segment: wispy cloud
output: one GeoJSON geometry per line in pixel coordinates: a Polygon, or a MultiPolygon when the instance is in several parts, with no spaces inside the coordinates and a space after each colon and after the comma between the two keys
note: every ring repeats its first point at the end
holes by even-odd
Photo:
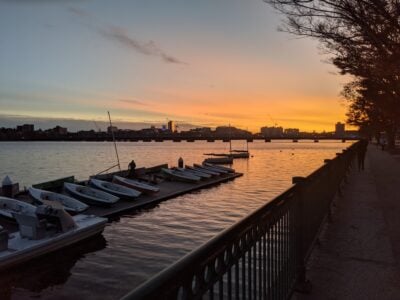
{"type": "Polygon", "coordinates": [[[172,55],[169,54],[159,46],[156,42],[151,40],[147,41],[142,41],[132,37],[126,29],[118,26],[110,25],[99,25],[98,22],[95,22],[93,17],[86,11],[76,7],[69,7],[68,11],[78,17],[90,22],[91,23],[89,27],[94,28],[99,34],[105,38],[114,42],[117,44],[127,48],[143,55],[157,57],[161,59],[165,63],[186,65],[189,64],[185,62],[172,55]]]}
{"type": "Polygon", "coordinates": [[[180,64],[188,64],[175,57],[166,53],[153,41],[142,42],[130,36],[127,31],[123,28],[116,26],[108,26],[105,28],[99,28],[99,33],[106,38],[116,42],[121,45],[133,50],[137,52],[145,55],[158,57],[162,59],[165,63],[180,64]]]}
{"type": "Polygon", "coordinates": [[[68,11],[73,14],[79,17],[86,18],[90,17],[90,14],[84,10],[81,9],[76,7],[68,7],[68,11]]]}
{"type": "Polygon", "coordinates": [[[120,99],[119,101],[123,103],[133,104],[137,105],[148,106],[148,104],[138,100],[126,99],[120,99]]]}

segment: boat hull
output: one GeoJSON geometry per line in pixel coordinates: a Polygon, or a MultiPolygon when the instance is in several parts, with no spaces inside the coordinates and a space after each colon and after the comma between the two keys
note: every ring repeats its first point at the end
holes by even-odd
{"type": "Polygon", "coordinates": [[[125,186],[129,188],[132,188],[141,192],[145,194],[154,194],[158,192],[159,192],[159,188],[154,187],[148,188],[147,188],[141,184],[137,184],[131,180],[129,179],[125,180],[121,179],[117,176],[114,176],[113,178],[113,182],[125,186]]]}
{"type": "MultiPolygon", "coordinates": [[[[13,251],[7,250],[0,252],[0,273],[12,267],[42,256],[49,253],[53,252],[92,237],[96,235],[101,234],[104,229],[107,219],[101,218],[102,220],[89,226],[84,227],[61,234],[56,237],[51,241],[47,240],[41,241],[42,240],[35,241],[31,241],[36,244],[31,247],[27,247],[21,250],[17,250],[13,251]]],[[[28,240],[26,239],[21,239],[18,232],[11,235],[15,239],[28,240]]],[[[84,215],[75,216],[75,217],[84,216],[84,215]]]]}
{"type": "Polygon", "coordinates": [[[200,177],[192,175],[184,174],[183,172],[175,171],[167,169],[162,169],[163,173],[170,177],[172,179],[183,182],[192,183],[196,183],[200,181],[200,177]]]}
{"type": "MultiPolygon", "coordinates": [[[[87,204],[96,206],[109,207],[113,206],[119,199],[119,198],[112,195],[108,195],[111,197],[114,197],[114,200],[110,201],[105,199],[93,196],[90,196],[83,193],[77,191],[75,186],[71,186],[64,183],[64,187],[67,193],[76,198],[87,204]]],[[[98,192],[104,193],[106,193],[102,191],[98,192]]]]}

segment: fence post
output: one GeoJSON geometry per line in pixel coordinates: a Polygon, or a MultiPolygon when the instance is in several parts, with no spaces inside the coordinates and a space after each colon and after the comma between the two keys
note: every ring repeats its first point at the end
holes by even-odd
{"type": "Polygon", "coordinates": [[[292,177],[292,183],[296,185],[298,189],[297,192],[297,213],[295,231],[296,239],[296,266],[297,280],[295,288],[295,291],[302,293],[310,293],[312,288],[311,282],[306,278],[305,253],[305,214],[304,201],[305,203],[304,191],[305,177],[292,177]]]}

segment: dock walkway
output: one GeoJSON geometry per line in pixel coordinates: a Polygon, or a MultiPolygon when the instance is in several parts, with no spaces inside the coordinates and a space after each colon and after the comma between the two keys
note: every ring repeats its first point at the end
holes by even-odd
{"type": "Polygon", "coordinates": [[[137,200],[120,200],[112,207],[100,207],[92,206],[87,210],[86,214],[92,214],[103,217],[106,217],[118,215],[131,211],[139,209],[147,206],[154,205],[161,202],[181,195],[199,190],[205,188],[217,185],[224,182],[230,181],[243,175],[242,173],[231,173],[227,174],[223,174],[217,177],[208,179],[197,183],[188,183],[173,181],[165,181],[158,184],[161,192],[151,195],[142,194],[137,200]]]}
{"type": "Polygon", "coordinates": [[[391,155],[378,149],[374,145],[370,145],[367,154],[365,171],[358,171],[357,164],[353,167],[347,183],[343,189],[343,196],[335,198],[332,220],[325,227],[320,238],[320,243],[314,250],[307,267],[307,276],[313,287],[310,295],[294,293],[293,299],[400,299],[400,156],[391,155]]]}

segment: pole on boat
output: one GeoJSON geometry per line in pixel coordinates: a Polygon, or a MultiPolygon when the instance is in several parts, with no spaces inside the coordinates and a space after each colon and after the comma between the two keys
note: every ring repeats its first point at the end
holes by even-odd
{"type": "Polygon", "coordinates": [[[231,124],[229,124],[229,138],[230,152],[231,155],[232,151],[231,137],[232,133],[231,135],[231,124]]]}
{"type": "Polygon", "coordinates": [[[114,144],[116,156],[117,158],[117,160],[119,171],[121,171],[120,163],[119,159],[119,155],[118,154],[116,142],[113,128],[110,115],[110,112],[108,111],[109,122],[110,124],[110,129],[112,136],[114,144]]]}

